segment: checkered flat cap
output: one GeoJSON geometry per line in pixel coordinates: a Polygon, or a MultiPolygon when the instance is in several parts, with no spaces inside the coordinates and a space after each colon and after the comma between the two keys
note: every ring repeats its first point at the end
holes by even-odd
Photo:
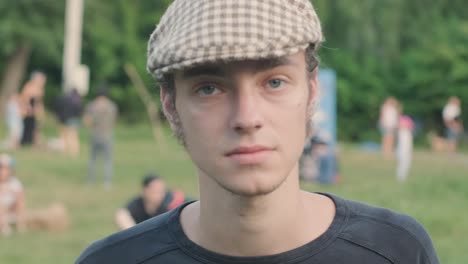
{"type": "Polygon", "coordinates": [[[160,80],[164,74],[169,73],[175,70],[190,68],[197,65],[221,61],[236,61],[240,60],[273,58],[292,54],[304,49],[311,44],[319,44],[323,39],[320,22],[314,9],[309,0],[175,0],[166,11],[149,40],[148,47],[147,69],[155,79],[160,80]]]}

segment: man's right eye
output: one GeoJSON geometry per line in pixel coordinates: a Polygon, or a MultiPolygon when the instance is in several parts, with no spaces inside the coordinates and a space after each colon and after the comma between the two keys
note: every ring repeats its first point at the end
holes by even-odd
{"type": "Polygon", "coordinates": [[[203,85],[196,89],[196,93],[201,96],[206,96],[216,94],[219,92],[219,89],[217,88],[213,85],[203,85]]]}

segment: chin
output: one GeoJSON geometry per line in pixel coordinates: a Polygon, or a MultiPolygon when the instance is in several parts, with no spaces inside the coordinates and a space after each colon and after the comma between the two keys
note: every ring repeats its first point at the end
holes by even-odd
{"type": "Polygon", "coordinates": [[[249,198],[267,195],[273,192],[280,187],[286,178],[282,179],[273,179],[269,177],[264,177],[255,179],[255,176],[247,175],[241,178],[244,179],[238,179],[235,181],[217,181],[218,185],[227,191],[237,196],[245,197],[249,197],[249,198]]]}

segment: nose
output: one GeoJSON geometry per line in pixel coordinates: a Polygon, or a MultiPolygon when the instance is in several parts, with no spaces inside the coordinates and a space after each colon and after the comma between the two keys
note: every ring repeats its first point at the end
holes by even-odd
{"type": "Polygon", "coordinates": [[[235,131],[240,134],[247,134],[255,132],[263,127],[263,116],[261,110],[261,101],[258,95],[252,87],[244,87],[237,89],[234,98],[233,103],[232,126],[235,131]]]}

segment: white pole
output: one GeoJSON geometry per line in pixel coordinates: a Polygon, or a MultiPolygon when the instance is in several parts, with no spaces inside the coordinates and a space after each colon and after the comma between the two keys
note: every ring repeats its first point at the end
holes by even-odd
{"type": "Polygon", "coordinates": [[[81,58],[82,21],[83,17],[83,0],[67,0],[66,6],[65,29],[64,51],[63,58],[63,90],[65,91],[75,86],[75,70],[79,67],[81,58]]]}

